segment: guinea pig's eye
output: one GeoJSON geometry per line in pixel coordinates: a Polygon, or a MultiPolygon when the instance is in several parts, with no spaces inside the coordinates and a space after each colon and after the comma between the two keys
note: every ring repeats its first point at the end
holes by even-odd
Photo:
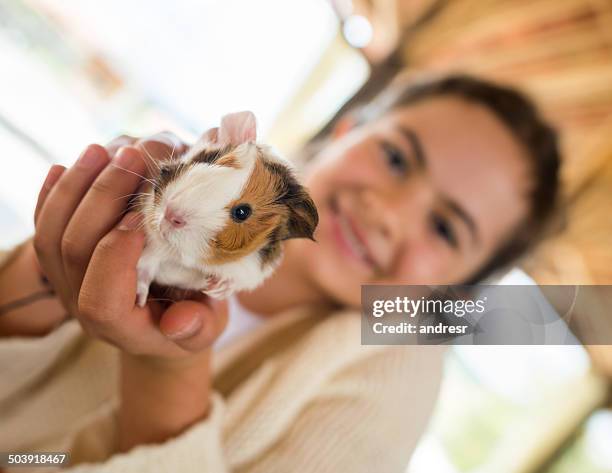
{"type": "Polygon", "coordinates": [[[160,176],[163,178],[167,178],[170,176],[171,172],[171,170],[170,169],[166,167],[162,167],[160,170],[160,176]]]}
{"type": "Polygon", "coordinates": [[[234,221],[239,222],[243,222],[248,219],[252,212],[250,205],[246,204],[241,204],[234,206],[231,210],[231,215],[234,221]]]}

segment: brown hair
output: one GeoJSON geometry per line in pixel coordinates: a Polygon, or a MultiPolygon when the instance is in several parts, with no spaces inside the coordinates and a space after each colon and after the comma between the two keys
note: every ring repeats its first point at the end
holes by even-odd
{"type": "MultiPolygon", "coordinates": [[[[468,102],[484,106],[503,122],[525,149],[532,170],[533,184],[529,197],[529,213],[508,239],[498,248],[493,257],[476,272],[467,282],[474,283],[482,280],[498,270],[506,267],[521,256],[545,235],[557,207],[559,196],[559,178],[560,156],[557,133],[541,116],[533,103],[526,96],[514,89],[465,75],[451,75],[445,77],[416,82],[404,81],[392,84],[368,104],[350,109],[345,113],[355,119],[358,124],[377,119],[389,112],[431,98],[445,96],[458,97],[468,102]]],[[[333,121],[341,117],[336,116],[333,121]]]]}

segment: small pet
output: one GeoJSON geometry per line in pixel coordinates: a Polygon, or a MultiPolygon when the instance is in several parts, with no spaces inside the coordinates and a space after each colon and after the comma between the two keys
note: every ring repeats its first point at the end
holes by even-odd
{"type": "Polygon", "coordinates": [[[298,182],[290,165],[268,146],[256,142],[256,121],[252,112],[240,112],[224,116],[220,126],[210,132],[181,157],[158,163],[159,169],[140,196],[138,205],[144,217],[146,245],[138,264],[137,304],[144,307],[152,283],[181,289],[201,291],[214,298],[226,298],[237,291],[254,289],[273,273],[282,258],[282,241],[293,238],[312,238],[318,222],[318,214],[314,203],[304,187],[298,182]]]}

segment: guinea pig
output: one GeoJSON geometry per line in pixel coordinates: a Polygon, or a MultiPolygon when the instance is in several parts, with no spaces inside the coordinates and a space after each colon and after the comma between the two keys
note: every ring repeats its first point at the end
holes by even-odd
{"type": "Polygon", "coordinates": [[[138,264],[137,304],[144,307],[152,283],[180,289],[201,291],[215,298],[225,298],[237,291],[254,289],[270,276],[282,258],[282,241],[293,238],[312,238],[319,219],[316,207],[304,187],[298,182],[290,165],[268,146],[256,142],[256,122],[252,112],[240,112],[223,116],[220,127],[210,132],[181,157],[158,163],[158,169],[141,195],[138,206],[143,215],[146,244],[138,264]]]}

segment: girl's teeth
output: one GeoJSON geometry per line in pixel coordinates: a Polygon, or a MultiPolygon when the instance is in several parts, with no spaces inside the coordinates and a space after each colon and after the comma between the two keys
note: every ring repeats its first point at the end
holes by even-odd
{"type": "Polygon", "coordinates": [[[338,214],[341,229],[347,240],[351,246],[359,256],[363,259],[367,259],[367,254],[366,250],[354,234],[350,225],[346,219],[343,214],[338,214]]]}

